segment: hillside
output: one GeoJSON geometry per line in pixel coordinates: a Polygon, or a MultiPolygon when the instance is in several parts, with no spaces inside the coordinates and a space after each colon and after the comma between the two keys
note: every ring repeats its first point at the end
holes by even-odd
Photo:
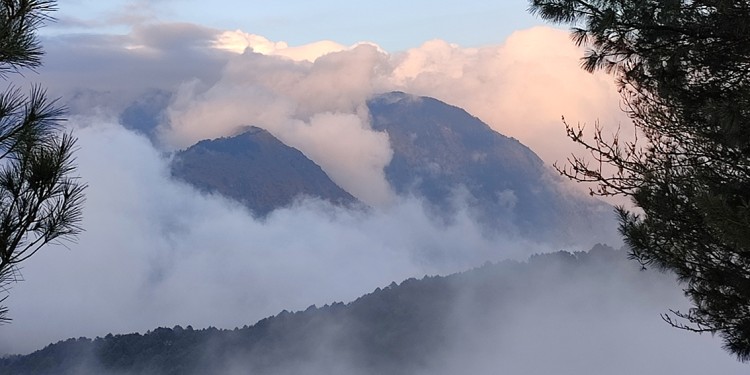
{"type": "MultiPolygon", "coordinates": [[[[450,370],[451,366],[465,366],[465,361],[492,361],[495,357],[507,359],[507,366],[520,366],[511,358],[518,348],[507,348],[502,338],[512,339],[520,346],[541,336],[554,341],[567,332],[589,326],[593,331],[581,331],[599,338],[567,338],[569,349],[559,349],[563,354],[575,350],[598,350],[616,361],[621,350],[617,344],[608,349],[600,347],[614,342],[612,327],[643,318],[644,307],[656,300],[662,302],[676,290],[668,275],[641,271],[620,251],[598,245],[589,252],[572,254],[565,252],[533,256],[526,262],[505,261],[445,277],[426,277],[420,280],[412,279],[377,290],[348,304],[338,303],[291,313],[285,311],[249,326],[232,330],[205,329],[196,330],[191,327],[158,328],[145,334],[119,334],[93,339],[80,338],[59,342],[29,355],[0,359],[0,373],[27,374],[227,374],[242,373],[265,374],[376,374],[459,373],[450,370]],[[555,324],[554,331],[542,334],[549,323],[555,324]],[[476,344],[484,347],[487,352],[474,352],[476,344]],[[499,341],[489,346],[482,340],[499,341]],[[614,325],[602,330],[601,323],[614,325]],[[556,325],[565,320],[568,327],[556,325]]],[[[535,346],[541,355],[557,355],[545,352],[546,344],[540,342],[535,346]]],[[[621,332],[620,340],[634,340],[632,332],[621,332]]],[[[582,369],[581,365],[571,362],[565,370],[582,369]]],[[[620,355],[626,356],[633,352],[632,347],[620,355]]]]}
{"type": "MultiPolygon", "coordinates": [[[[613,242],[618,238],[612,207],[572,189],[549,169],[534,152],[514,138],[505,137],[462,109],[429,97],[419,97],[399,92],[392,92],[374,96],[367,102],[373,130],[387,132],[394,157],[385,169],[386,179],[398,195],[416,197],[425,201],[436,215],[449,221],[457,212],[468,208],[468,213],[491,233],[495,232],[563,244],[574,244],[585,232],[590,238],[586,241],[613,242]]],[[[316,197],[340,204],[351,204],[357,200],[332,182],[320,168],[295,149],[285,145],[263,129],[254,128],[246,133],[238,136],[203,141],[176,154],[172,166],[173,175],[203,190],[216,192],[241,202],[262,217],[276,208],[287,206],[300,195],[316,197]]],[[[136,117],[142,120],[160,114],[149,106],[148,111],[141,108],[136,117]]]]}
{"type": "Polygon", "coordinates": [[[251,126],[247,131],[235,136],[202,141],[175,154],[171,164],[172,175],[205,191],[218,193],[241,202],[259,216],[265,216],[274,209],[290,205],[294,200],[302,196],[317,198],[344,205],[353,204],[357,199],[336,185],[320,167],[297,150],[284,144],[264,129],[251,126]]]}
{"type": "Polygon", "coordinates": [[[399,92],[393,92],[374,97],[368,102],[373,130],[387,131],[394,154],[392,161],[385,169],[387,179],[398,194],[410,194],[426,198],[439,212],[450,215],[466,202],[480,221],[499,231],[561,243],[573,241],[585,232],[599,242],[607,242],[616,237],[614,216],[612,207],[567,187],[534,152],[514,138],[504,136],[464,110],[429,97],[419,97],[399,92]]]}
{"type": "MultiPolygon", "coordinates": [[[[394,157],[384,170],[387,181],[398,195],[416,197],[425,201],[434,214],[450,221],[456,213],[465,210],[490,233],[499,233],[564,244],[576,244],[582,233],[587,233],[588,242],[616,242],[619,237],[612,207],[573,189],[555,173],[530,149],[515,139],[504,136],[464,110],[433,98],[416,96],[401,92],[377,94],[367,101],[372,130],[387,132],[394,157]]],[[[299,157],[297,150],[285,145],[266,132],[261,136],[232,137],[215,140],[205,140],[177,154],[172,169],[175,176],[205,191],[212,191],[240,201],[260,216],[287,205],[300,195],[317,197],[339,204],[350,204],[356,199],[333,183],[317,165],[299,157]],[[280,162],[276,159],[297,160],[293,162],[280,162]],[[242,154],[237,152],[244,147],[249,149],[242,154]]],[[[126,126],[151,136],[168,103],[169,93],[156,92],[130,105],[120,116],[126,126]]]]}

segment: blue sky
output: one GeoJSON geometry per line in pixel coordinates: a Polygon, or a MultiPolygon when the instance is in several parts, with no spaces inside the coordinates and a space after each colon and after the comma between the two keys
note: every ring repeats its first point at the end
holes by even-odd
{"type": "Polygon", "coordinates": [[[539,25],[543,22],[528,14],[526,0],[505,1],[470,0],[452,1],[411,0],[407,1],[386,0],[363,2],[332,0],[306,1],[299,0],[271,2],[257,1],[223,0],[210,2],[191,0],[123,1],[70,0],[60,3],[60,10],[57,15],[61,22],[49,30],[59,30],[76,24],[75,31],[125,32],[132,24],[140,22],[187,22],[224,30],[240,29],[246,32],[261,35],[275,41],[285,41],[292,45],[299,45],[321,40],[331,40],[347,45],[362,41],[371,41],[390,51],[402,50],[421,45],[425,41],[437,38],[466,47],[473,47],[502,42],[513,31],[539,25]]]}

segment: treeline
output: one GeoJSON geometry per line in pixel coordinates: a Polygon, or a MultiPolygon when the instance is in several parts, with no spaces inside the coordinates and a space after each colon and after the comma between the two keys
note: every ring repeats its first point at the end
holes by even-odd
{"type": "Polygon", "coordinates": [[[266,374],[307,373],[370,373],[411,374],[434,365],[435,359],[455,348],[465,324],[480,328],[496,326],[514,307],[566,283],[596,284],[602,277],[619,277],[625,283],[640,283],[639,288],[648,289],[653,278],[663,276],[639,272],[637,265],[627,260],[625,252],[599,245],[590,251],[574,253],[562,252],[533,256],[526,262],[506,261],[482,266],[473,270],[445,277],[426,277],[420,280],[410,279],[375,291],[347,304],[336,303],[292,313],[285,311],[249,326],[228,330],[210,328],[197,330],[189,327],[158,328],[145,334],[138,333],[111,335],[94,339],[80,338],[58,342],[26,356],[14,356],[0,359],[0,373],[17,374],[168,374],[241,373],[266,374]]]}

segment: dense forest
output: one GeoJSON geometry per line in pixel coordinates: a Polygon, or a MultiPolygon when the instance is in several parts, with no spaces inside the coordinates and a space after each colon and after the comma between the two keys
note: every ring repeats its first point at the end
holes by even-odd
{"type": "Polygon", "coordinates": [[[317,373],[408,374],[433,372],[461,346],[470,344],[476,331],[510,330],[519,319],[517,306],[548,306],[551,314],[572,307],[605,313],[608,298],[619,294],[625,299],[638,293],[649,294],[665,285],[671,285],[668,275],[643,271],[627,259],[625,251],[598,245],[588,252],[561,252],[532,256],[527,262],[505,261],[445,277],[431,276],[394,283],[347,304],[339,302],[292,313],[285,311],[249,326],[227,330],[214,328],[196,329],[189,327],[158,328],[146,333],[112,334],[94,339],[74,338],[59,342],[26,356],[11,356],[0,360],[0,373],[27,374],[170,374],[241,373],[266,374],[317,373]],[[589,287],[598,284],[602,289],[589,287]]]}

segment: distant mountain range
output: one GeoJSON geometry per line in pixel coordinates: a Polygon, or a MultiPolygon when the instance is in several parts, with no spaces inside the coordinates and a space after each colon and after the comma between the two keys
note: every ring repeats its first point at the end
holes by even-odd
{"type": "MultiPolygon", "coordinates": [[[[491,231],[565,244],[572,243],[584,233],[594,241],[605,242],[617,237],[612,207],[569,188],[528,148],[515,139],[503,136],[464,110],[429,97],[419,97],[399,92],[377,95],[367,102],[373,130],[387,132],[393,152],[393,158],[385,170],[387,180],[398,194],[412,196],[425,200],[436,215],[448,220],[461,208],[468,207],[471,215],[491,231]]],[[[300,196],[314,197],[342,205],[350,205],[357,200],[330,180],[323,170],[297,150],[284,144],[269,133],[257,127],[252,127],[246,132],[236,136],[202,141],[175,154],[172,165],[173,175],[203,190],[218,193],[241,202],[259,216],[265,216],[274,209],[287,206],[300,196]]],[[[152,133],[142,125],[156,123],[147,119],[158,115],[152,104],[166,97],[154,93],[156,100],[136,103],[124,112],[122,119],[129,127],[148,134],[152,133]]]]}
{"type": "MultiPolygon", "coordinates": [[[[598,245],[588,252],[571,253],[563,252],[534,256],[527,262],[505,261],[445,277],[426,277],[420,280],[412,279],[377,290],[348,304],[336,303],[319,308],[312,306],[304,311],[290,313],[285,311],[249,326],[232,330],[205,329],[195,330],[191,327],[159,328],[145,334],[119,334],[93,339],[81,338],[62,341],[25,356],[13,356],[0,359],[0,373],[7,374],[245,374],[392,374],[439,373],[439,361],[457,350],[470,350],[466,335],[482,337],[478,332],[496,332],[501,337],[519,330],[534,330],[536,322],[520,319],[517,309],[550,306],[549,314],[577,314],[581,319],[609,311],[612,307],[591,305],[588,312],[574,312],[584,307],[576,301],[622,301],[623,306],[628,304],[627,297],[635,295],[650,295],[667,285],[675,286],[668,275],[640,271],[638,266],[627,259],[624,251],[598,245]]],[[[502,354],[500,349],[488,347],[487,352],[502,354]]],[[[544,316],[540,311],[533,316],[544,316]]]]}

